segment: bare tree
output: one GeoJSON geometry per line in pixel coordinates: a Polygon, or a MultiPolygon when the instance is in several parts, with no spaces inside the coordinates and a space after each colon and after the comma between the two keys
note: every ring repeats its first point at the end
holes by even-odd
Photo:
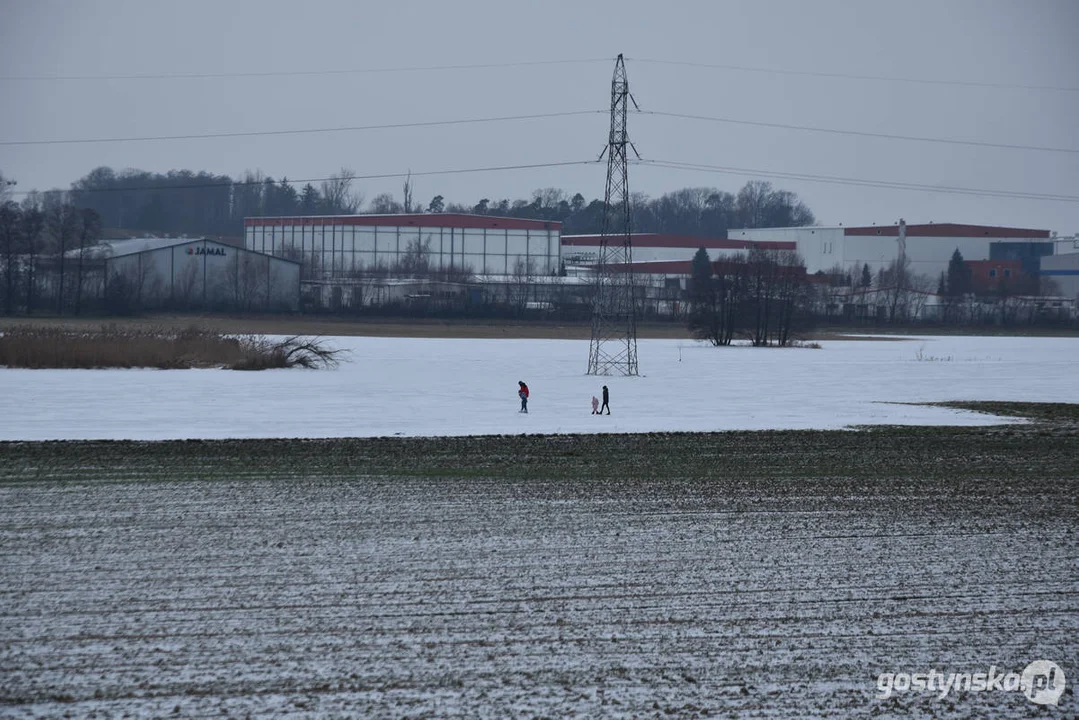
{"type": "Polygon", "coordinates": [[[1061,296],[1063,292],[1059,283],[1053,278],[1046,276],[1041,276],[1038,281],[1038,285],[1037,294],[1044,296],[1061,296]]]}
{"type": "Polygon", "coordinates": [[[754,346],[767,346],[769,339],[777,264],[769,251],[755,247],[750,250],[747,260],[747,310],[753,319],[746,333],[754,346]]]}
{"type": "Polygon", "coordinates": [[[193,259],[189,259],[180,269],[174,278],[173,293],[173,300],[185,309],[190,308],[195,304],[195,289],[198,282],[198,263],[193,259]]]}
{"type": "Polygon", "coordinates": [[[96,243],[100,237],[101,229],[101,217],[95,210],[87,208],[81,211],[79,239],[79,248],[77,270],[77,280],[74,313],[80,315],[83,286],[84,256],[87,247],[96,243]]]}
{"type": "MultiPolygon", "coordinates": [[[[18,205],[12,201],[0,201],[0,244],[3,248],[4,262],[5,302],[5,313],[9,315],[13,314],[15,306],[17,259],[16,251],[19,244],[22,230],[22,214],[18,205]]],[[[0,176],[0,183],[4,182],[2,176],[0,176]]]]}
{"type": "Polygon", "coordinates": [[[432,239],[428,237],[424,242],[417,238],[409,241],[404,252],[400,257],[396,265],[395,272],[403,276],[416,277],[424,277],[428,275],[430,270],[430,260],[432,239]]]}
{"type": "Polygon", "coordinates": [[[370,206],[370,212],[374,214],[394,214],[402,211],[402,206],[388,193],[383,193],[374,197],[370,206]]]}
{"type": "Polygon", "coordinates": [[[37,256],[41,248],[41,237],[45,223],[45,217],[40,205],[40,195],[33,193],[23,200],[22,227],[22,239],[27,257],[26,274],[26,299],[25,308],[27,315],[33,311],[37,280],[36,274],[37,256]]]}
{"type": "Polygon", "coordinates": [[[348,168],[342,168],[338,173],[331,175],[329,179],[321,183],[321,195],[329,213],[355,214],[363,204],[363,195],[352,191],[352,184],[355,178],[355,172],[348,168]]]}
{"type": "Polygon", "coordinates": [[[511,276],[511,282],[507,287],[507,301],[520,315],[527,306],[530,291],[534,282],[536,273],[535,259],[518,257],[515,262],[511,276]]]}
{"type": "Polygon", "coordinates": [[[883,270],[880,287],[887,292],[888,322],[896,322],[897,318],[904,319],[908,316],[907,304],[911,283],[910,262],[905,254],[900,254],[883,270]]]}
{"type": "Polygon", "coordinates": [[[806,303],[805,265],[800,255],[796,251],[786,250],[778,253],[774,260],[776,264],[775,272],[776,284],[775,290],[777,315],[774,334],[776,345],[783,346],[790,344],[796,314],[806,303]]]}
{"type": "Polygon", "coordinates": [[[0,206],[8,202],[12,201],[13,193],[13,188],[16,184],[15,180],[5,177],[1,171],[0,173],[0,206]]]}
{"type": "Polygon", "coordinates": [[[411,213],[412,211],[413,185],[411,177],[411,172],[409,171],[403,186],[403,208],[405,213],[411,213]]]}
{"type": "MultiPolygon", "coordinates": [[[[121,258],[121,264],[108,275],[105,287],[105,304],[109,311],[115,314],[130,314],[146,308],[148,299],[161,300],[163,280],[160,274],[154,272],[151,264],[143,261],[143,253],[121,258]]],[[[107,265],[106,272],[110,271],[107,265]]]]}
{"type": "Polygon", "coordinates": [[[749,181],[738,193],[736,201],[736,208],[737,218],[742,227],[749,228],[758,228],[765,225],[767,199],[772,192],[771,183],[764,181],[749,181]]]}
{"type": "Polygon", "coordinates": [[[58,276],[57,309],[58,313],[63,314],[66,308],[65,285],[65,269],[66,252],[77,231],[77,225],[80,219],[80,214],[63,196],[57,196],[56,201],[52,203],[47,212],[46,223],[49,233],[53,240],[58,260],[58,276]]]}
{"type": "Polygon", "coordinates": [[[160,276],[153,272],[153,266],[148,262],[144,262],[144,254],[141,253],[137,255],[137,266],[136,283],[137,293],[136,297],[140,307],[146,303],[148,294],[151,297],[155,296],[160,287],[160,276]]]}
{"type": "Polygon", "coordinates": [[[911,273],[910,278],[910,286],[907,303],[907,313],[911,319],[918,319],[922,317],[927,300],[934,294],[935,289],[933,279],[925,274],[911,273]]]}
{"type": "Polygon", "coordinates": [[[233,291],[233,303],[236,310],[251,311],[259,295],[265,290],[263,281],[266,276],[269,261],[268,257],[257,260],[250,253],[233,253],[228,268],[233,291]]]}

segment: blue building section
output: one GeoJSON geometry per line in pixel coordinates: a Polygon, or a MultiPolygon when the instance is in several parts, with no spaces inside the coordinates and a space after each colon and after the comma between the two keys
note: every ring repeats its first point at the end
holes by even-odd
{"type": "Polygon", "coordinates": [[[1005,241],[990,243],[990,260],[999,261],[1020,261],[1024,272],[1031,276],[1038,275],[1042,258],[1053,254],[1054,242],[1027,242],[1005,241]]]}

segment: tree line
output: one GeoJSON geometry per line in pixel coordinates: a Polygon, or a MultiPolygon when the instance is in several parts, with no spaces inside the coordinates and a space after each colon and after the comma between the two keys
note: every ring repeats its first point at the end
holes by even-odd
{"type": "MultiPolygon", "coordinates": [[[[556,188],[537,189],[530,198],[507,199],[480,198],[474,205],[449,202],[439,193],[425,203],[414,200],[414,181],[406,178],[401,194],[381,193],[368,202],[355,188],[355,173],[345,167],[317,185],[308,182],[298,188],[294,182],[249,171],[235,178],[203,171],[177,170],[161,173],[98,167],[72,184],[68,196],[74,205],[96,210],[106,228],[149,233],[228,237],[242,236],[244,218],[268,216],[458,212],[562,222],[564,234],[590,234],[603,232],[604,200],[587,198],[580,192],[572,193],[556,188]]],[[[735,193],[711,187],[688,187],[653,198],[639,193],[632,197],[632,222],[634,231],[693,235],[702,237],[725,238],[729,229],[812,225],[816,221],[812,212],[793,192],[779,189],[764,181],[749,181],[735,193]]]]}
{"type": "Polygon", "coordinates": [[[746,338],[755,346],[786,346],[791,344],[793,332],[810,311],[805,263],[795,251],[753,247],[747,253],[729,256],[712,263],[704,247],[699,249],[693,259],[688,293],[690,305],[686,324],[696,339],[709,341],[714,346],[729,346],[735,338],[746,338]]]}
{"type": "Polygon", "coordinates": [[[100,241],[102,226],[101,217],[94,209],[78,207],[58,194],[46,194],[41,196],[30,196],[20,204],[0,196],[0,301],[4,314],[10,315],[22,312],[29,314],[39,310],[79,314],[84,310],[88,299],[100,299],[102,278],[93,272],[86,251],[100,241]]]}

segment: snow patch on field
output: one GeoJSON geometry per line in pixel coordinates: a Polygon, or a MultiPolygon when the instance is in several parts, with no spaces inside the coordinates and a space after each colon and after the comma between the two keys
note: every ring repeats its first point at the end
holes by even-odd
{"type": "Polygon", "coordinates": [[[1079,396],[1079,338],[975,337],[911,338],[901,342],[829,341],[820,349],[715,348],[690,341],[642,340],[638,346],[642,377],[586,377],[588,341],[439,339],[341,337],[327,339],[330,345],[349,350],[349,357],[337,370],[279,370],[247,373],[223,370],[0,370],[0,440],[233,438],[470,435],[481,434],[700,431],[747,429],[826,429],[868,424],[968,425],[1001,422],[983,415],[931,407],[894,404],[955,400],[1075,401],[1079,396]],[[604,383],[610,387],[612,416],[592,417],[590,401],[604,383]],[[527,381],[532,393],[528,415],[518,413],[517,380],[527,381]]]}

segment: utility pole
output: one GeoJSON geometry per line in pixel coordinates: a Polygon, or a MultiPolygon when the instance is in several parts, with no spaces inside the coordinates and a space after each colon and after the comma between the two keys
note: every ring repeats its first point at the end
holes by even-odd
{"type": "Polygon", "coordinates": [[[899,226],[897,239],[898,245],[898,262],[901,269],[905,265],[906,251],[906,224],[904,219],[900,218],[898,225],[899,226]]]}
{"type": "Polygon", "coordinates": [[[600,157],[606,152],[608,161],[603,220],[598,262],[595,268],[592,326],[587,375],[638,375],[636,328],[636,296],[632,267],[631,224],[627,147],[640,157],[628,138],[627,129],[628,102],[639,108],[630,94],[623,56],[618,54],[611,86],[611,119],[608,143],[600,157]]]}

